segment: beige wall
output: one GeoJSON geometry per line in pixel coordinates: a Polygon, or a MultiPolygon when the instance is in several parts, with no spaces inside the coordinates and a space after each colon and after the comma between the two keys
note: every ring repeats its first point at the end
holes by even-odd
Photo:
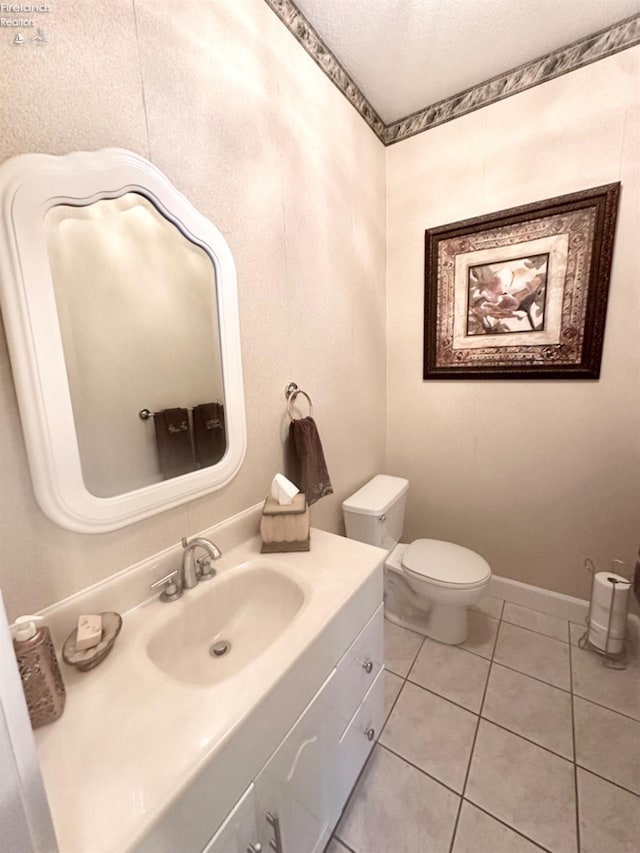
{"type": "Polygon", "coordinates": [[[484,553],[497,574],[586,598],[589,588],[582,561],[590,555],[602,569],[614,557],[634,561],[640,535],[638,512],[640,492],[640,239],[640,88],[640,48],[635,48],[510,98],[387,149],[388,262],[388,404],[387,471],[411,479],[405,535],[449,538],[484,553]],[[618,180],[622,187],[601,377],[598,382],[544,381],[422,381],[422,327],[425,229],[470,217],[618,180]]]}
{"type": "Polygon", "coordinates": [[[312,523],[330,530],[341,530],[341,501],[383,464],[385,420],[385,248],[384,149],[358,115],[262,0],[196,0],[172,5],[149,0],[98,0],[89,4],[58,0],[46,21],[48,45],[15,47],[5,30],[0,41],[0,159],[25,152],[61,153],[112,146],[129,148],[149,158],[221,230],[230,245],[237,266],[248,426],[248,452],[239,476],[224,490],[120,531],[98,536],[77,535],[58,528],[41,514],[32,493],[4,335],[0,336],[0,582],[11,619],[23,611],[38,609],[263,499],[273,474],[283,468],[283,439],[287,428],[284,385],[292,379],[311,394],[335,493],[312,507],[312,523]]]}
{"type": "Polygon", "coordinates": [[[33,498],[4,336],[0,336],[0,580],[11,618],[59,599],[262,499],[274,472],[282,469],[285,430],[284,383],[294,379],[312,396],[336,493],[312,508],[312,523],[341,532],[340,501],[377,470],[407,476],[411,479],[406,535],[450,538],[485,553],[497,573],[579,596],[588,594],[582,563],[588,554],[603,566],[614,556],[632,560],[637,546],[640,437],[639,270],[639,118],[637,85],[640,48],[629,50],[387,149],[387,303],[385,307],[385,151],[368,128],[262,0],[196,0],[164,5],[151,0],[99,0],[90,4],[59,0],[47,20],[48,45],[14,47],[7,36],[0,41],[0,158],[31,151],[54,153],[122,145],[150,158],[226,236],[237,264],[249,439],[247,459],[237,479],[221,492],[114,533],[90,537],[60,530],[43,516],[33,498]],[[623,184],[602,375],[600,382],[422,382],[423,229],[424,228],[615,180],[623,184]]]}

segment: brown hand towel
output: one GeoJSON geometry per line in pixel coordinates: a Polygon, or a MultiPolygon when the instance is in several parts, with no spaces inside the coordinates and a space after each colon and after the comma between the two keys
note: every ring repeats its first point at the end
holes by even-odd
{"type": "Polygon", "coordinates": [[[215,464],[223,457],[226,450],[226,436],[224,412],[224,405],[217,403],[207,403],[195,406],[193,410],[193,425],[196,461],[199,467],[205,467],[215,464]]]}
{"type": "Polygon", "coordinates": [[[638,602],[640,603],[640,550],[638,556],[636,563],[633,579],[633,588],[634,594],[638,602]]]}
{"type": "Polygon", "coordinates": [[[188,412],[186,408],[171,408],[154,413],[154,420],[160,469],[163,479],[169,479],[194,470],[195,468],[189,423],[188,412]]]}
{"type": "Polygon", "coordinates": [[[305,493],[309,506],[321,498],[334,492],[329,478],[321,442],[316,424],[312,417],[308,417],[292,420],[290,426],[290,441],[294,451],[293,456],[295,470],[294,481],[299,489],[305,493]]]}

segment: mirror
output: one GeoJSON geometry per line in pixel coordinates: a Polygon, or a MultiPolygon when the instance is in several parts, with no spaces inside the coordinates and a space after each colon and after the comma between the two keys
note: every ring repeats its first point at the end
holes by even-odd
{"type": "Polygon", "coordinates": [[[235,270],[228,246],[215,227],[197,212],[154,166],[131,152],[111,149],[93,153],[80,152],[62,157],[25,154],[0,166],[0,190],[6,227],[2,234],[2,307],[35,492],[43,511],[63,527],[87,533],[117,528],[223,486],[237,473],[245,453],[246,441],[235,270]]]}
{"type": "MultiPolygon", "coordinates": [[[[84,483],[90,493],[103,498],[123,493],[199,468],[202,455],[195,452],[199,434],[194,427],[178,446],[179,460],[169,447],[167,460],[161,454],[152,414],[173,408],[187,409],[187,419],[197,406],[209,400],[223,413],[223,388],[214,267],[205,250],[190,241],[142,195],[131,193],[112,199],[104,199],[87,206],[55,205],[45,215],[45,230],[84,483]],[[138,416],[141,409],[150,409],[149,417],[138,416]]],[[[214,464],[225,454],[226,440],[221,416],[219,454],[205,454],[204,463],[214,464]]]]}

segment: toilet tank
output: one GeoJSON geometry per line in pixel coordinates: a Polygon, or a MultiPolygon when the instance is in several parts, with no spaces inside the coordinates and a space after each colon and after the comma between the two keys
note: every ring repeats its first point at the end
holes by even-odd
{"type": "Polygon", "coordinates": [[[406,499],[409,483],[407,479],[385,475],[377,475],[342,503],[347,537],[374,545],[391,551],[400,540],[403,529],[406,499]]]}

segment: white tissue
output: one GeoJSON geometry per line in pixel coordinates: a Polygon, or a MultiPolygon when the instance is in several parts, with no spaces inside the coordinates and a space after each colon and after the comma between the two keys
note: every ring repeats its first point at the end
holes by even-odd
{"type": "Polygon", "coordinates": [[[294,497],[299,491],[296,486],[281,474],[277,473],[273,479],[270,492],[271,496],[277,501],[279,505],[288,505],[292,503],[294,497]]]}

